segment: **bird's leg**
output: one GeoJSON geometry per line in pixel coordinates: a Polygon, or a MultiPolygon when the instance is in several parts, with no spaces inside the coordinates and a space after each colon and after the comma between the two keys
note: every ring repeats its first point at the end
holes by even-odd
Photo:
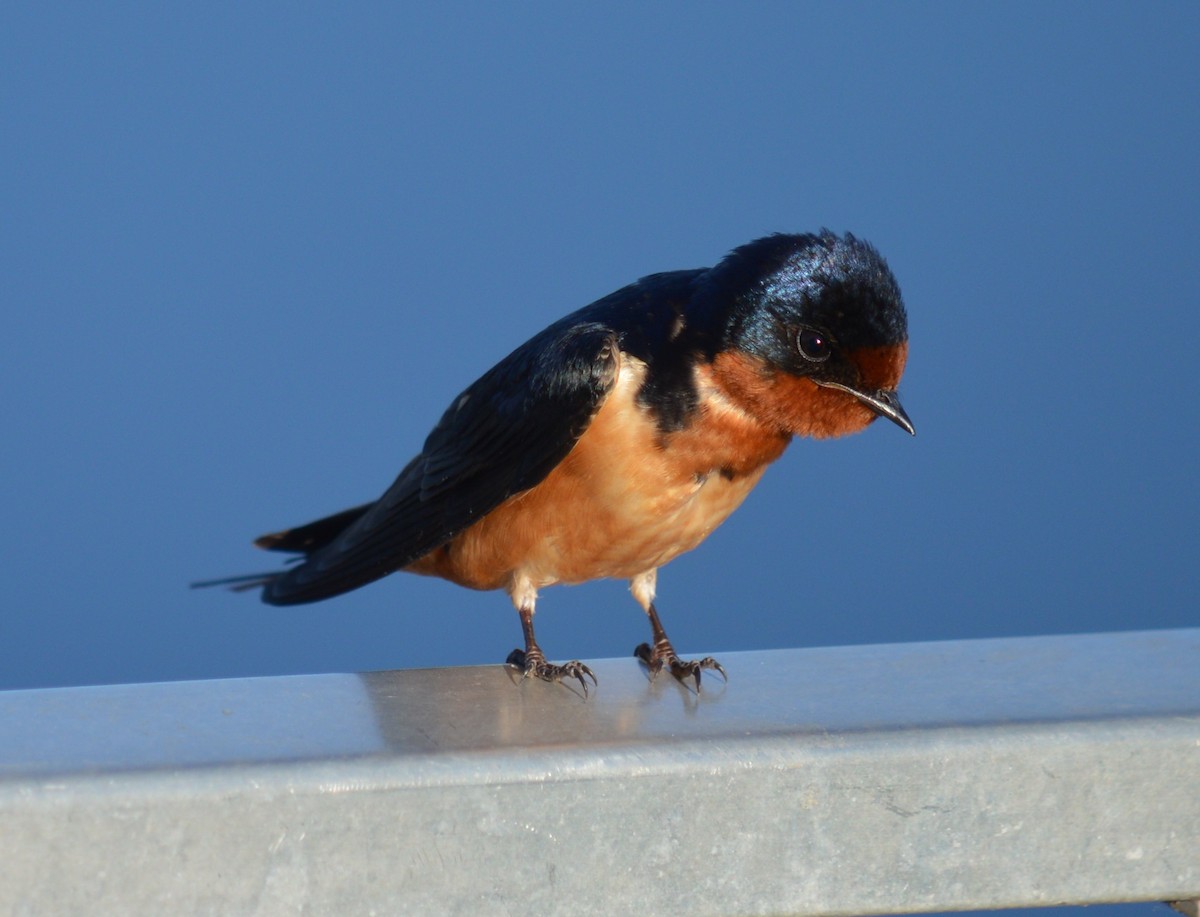
{"type": "Polygon", "coordinates": [[[654,605],[650,603],[646,609],[651,625],[654,642],[653,648],[647,643],[640,644],[634,651],[634,655],[646,664],[654,677],[666,665],[677,679],[684,682],[689,678],[694,679],[696,690],[700,688],[702,670],[709,669],[718,672],[724,680],[728,681],[727,675],[722,665],[712,657],[705,657],[699,660],[683,660],[677,654],[663,628],[654,605]]]}
{"type": "Polygon", "coordinates": [[[654,604],[656,585],[656,569],[635,577],[631,582],[631,591],[648,616],[652,628],[653,647],[646,643],[640,644],[633,653],[646,664],[653,676],[657,676],[664,666],[668,667],[673,675],[682,682],[693,677],[697,691],[700,687],[702,670],[709,669],[718,672],[724,680],[728,680],[725,670],[712,656],[697,660],[683,660],[679,658],[664,630],[654,604]]]}
{"type": "Polygon", "coordinates": [[[514,588],[511,595],[521,619],[525,649],[514,649],[507,658],[506,664],[522,670],[524,679],[533,676],[545,681],[559,681],[564,677],[578,679],[585,696],[589,695],[585,677],[590,678],[595,686],[597,680],[590,668],[578,660],[573,660],[562,665],[549,664],[535,638],[533,620],[536,598],[536,590],[531,584],[522,583],[523,588],[514,588]]]}

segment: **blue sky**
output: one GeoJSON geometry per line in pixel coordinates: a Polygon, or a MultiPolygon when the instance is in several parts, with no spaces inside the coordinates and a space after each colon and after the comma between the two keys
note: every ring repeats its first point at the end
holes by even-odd
{"type": "MultiPolygon", "coordinates": [[[[702,547],[659,573],[660,612],[683,652],[1195,626],[1197,617],[1197,248],[1200,6],[1187,3],[480,5],[8,4],[0,17],[0,262],[5,320],[0,352],[4,426],[0,688],[502,662],[521,634],[507,598],[401,575],[322,605],[276,610],[247,595],[187,591],[189,580],[272,568],[250,539],[378,496],[454,395],[505,353],[552,320],[648,272],[712,264],[733,246],[772,231],[849,230],[874,242],[894,267],[910,311],[911,354],[901,393],[919,436],[880,423],[850,440],[795,443],[738,513],[702,547]]],[[[537,616],[541,641],[553,658],[626,656],[649,632],[621,582],[546,590],[537,616]]]]}
{"type": "MultiPolygon", "coordinates": [[[[335,601],[291,610],[263,607],[252,596],[186,591],[189,580],[272,567],[249,539],[378,496],[451,398],[503,354],[555,318],[651,271],[709,265],[735,245],[771,231],[850,230],[875,242],[894,267],[910,310],[911,356],[901,391],[919,436],[880,423],[845,441],[795,443],[738,513],[701,548],[661,571],[659,610],[681,650],[700,651],[1184,626],[1196,623],[1197,241],[1198,9],[1193,5],[963,5],[859,5],[455,6],[433,9],[302,5],[9,6],[3,33],[3,220],[4,568],[8,583],[0,679],[6,687],[499,662],[520,638],[506,598],[398,576],[335,601]]],[[[539,606],[539,635],[552,657],[623,656],[646,636],[644,619],[621,583],[547,590],[539,606]]]]}

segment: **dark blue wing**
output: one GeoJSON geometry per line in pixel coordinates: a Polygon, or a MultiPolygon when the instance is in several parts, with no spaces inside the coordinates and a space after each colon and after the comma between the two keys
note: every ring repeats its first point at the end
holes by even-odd
{"type": "MultiPolygon", "coordinates": [[[[445,543],[510,497],[535,486],[569,453],[612,388],[617,364],[617,335],[606,323],[585,321],[579,313],[547,328],[496,365],[457,398],[428,436],[422,452],[409,463],[386,493],[375,503],[330,518],[349,522],[335,537],[309,553],[303,563],[264,582],[263,600],[273,604],[296,604],[315,601],[349,591],[397,570],[445,543]]],[[[259,540],[264,546],[299,551],[302,540],[284,533],[259,540]]],[[[320,529],[328,520],[320,520],[295,532],[320,529]]]]}

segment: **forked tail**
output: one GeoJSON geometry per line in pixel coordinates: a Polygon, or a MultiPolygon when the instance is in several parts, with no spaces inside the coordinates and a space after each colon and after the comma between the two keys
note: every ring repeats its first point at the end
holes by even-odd
{"type": "MultiPolygon", "coordinates": [[[[324,547],[367,511],[374,504],[368,503],[295,528],[262,536],[255,540],[255,545],[264,549],[299,554],[289,562],[305,561],[310,555],[324,547]]],[[[194,582],[190,584],[190,588],[204,588],[224,586],[235,592],[242,592],[268,586],[285,574],[287,570],[251,574],[194,582]]]]}

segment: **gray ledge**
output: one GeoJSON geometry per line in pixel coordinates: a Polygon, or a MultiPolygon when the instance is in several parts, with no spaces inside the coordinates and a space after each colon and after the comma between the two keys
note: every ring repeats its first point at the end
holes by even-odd
{"type": "Polygon", "coordinates": [[[0,914],[518,913],[861,914],[1200,897],[1200,629],[723,654],[731,682],[707,678],[699,697],[667,676],[651,683],[634,659],[592,662],[600,683],[587,700],[569,686],[517,681],[502,666],[6,692],[0,694],[0,914]]]}

